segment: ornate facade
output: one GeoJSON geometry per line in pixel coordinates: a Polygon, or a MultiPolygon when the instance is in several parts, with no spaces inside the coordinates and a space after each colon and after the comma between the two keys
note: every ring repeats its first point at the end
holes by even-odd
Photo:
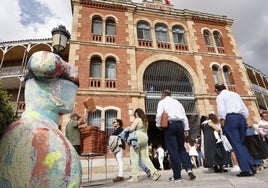
{"type": "MultiPolygon", "coordinates": [[[[150,142],[154,143],[163,142],[162,134],[154,125],[154,117],[156,113],[156,108],[162,89],[170,89],[174,97],[178,99],[185,107],[193,135],[198,134],[199,130],[199,116],[207,114],[211,111],[216,111],[216,107],[214,87],[215,83],[222,82],[230,89],[240,94],[250,110],[250,122],[256,122],[259,118],[259,109],[267,110],[268,91],[267,76],[242,62],[231,27],[234,21],[224,16],[187,10],[174,9],[173,5],[154,0],[141,3],[119,0],[72,0],[73,21],[72,36],[67,48],[62,55],[63,59],[75,65],[79,72],[80,86],[78,92],[75,109],[79,114],[85,114],[88,118],[88,125],[97,125],[109,135],[113,130],[112,121],[116,118],[122,119],[125,126],[131,124],[133,111],[139,107],[145,109],[150,124],[149,131],[150,142]],[[82,105],[83,100],[89,97],[93,97],[98,111],[89,114],[82,105]]],[[[18,116],[24,108],[24,70],[28,60],[33,52],[43,50],[52,51],[51,38],[42,40],[32,40],[5,42],[1,43],[0,52],[0,77],[4,87],[11,95],[18,116]]],[[[64,126],[67,117],[64,117],[62,122],[64,126]]]]}

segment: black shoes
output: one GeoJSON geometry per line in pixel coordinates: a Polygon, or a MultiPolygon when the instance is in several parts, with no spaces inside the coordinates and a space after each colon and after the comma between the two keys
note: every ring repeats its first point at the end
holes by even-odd
{"type": "Polygon", "coordinates": [[[197,177],[192,173],[194,172],[188,172],[188,177],[189,175],[190,180],[193,180],[197,177]]]}
{"type": "Polygon", "coordinates": [[[124,177],[120,177],[118,176],[112,180],[114,181],[112,182],[117,182],[124,181],[124,177]]]}
{"type": "Polygon", "coordinates": [[[240,172],[240,173],[236,175],[239,177],[245,177],[254,176],[254,173],[250,172],[240,172]]]}
{"type": "Polygon", "coordinates": [[[214,172],[217,173],[228,172],[227,168],[226,170],[222,165],[222,167],[214,166],[214,172]]]}

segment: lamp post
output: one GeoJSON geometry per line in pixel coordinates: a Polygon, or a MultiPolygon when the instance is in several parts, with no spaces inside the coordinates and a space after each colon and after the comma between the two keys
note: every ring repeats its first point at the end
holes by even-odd
{"type": "Polygon", "coordinates": [[[61,55],[61,53],[66,47],[66,45],[71,36],[68,30],[66,30],[65,26],[61,25],[57,26],[59,27],[53,28],[51,32],[53,41],[52,42],[53,52],[59,55],[61,55]]]}

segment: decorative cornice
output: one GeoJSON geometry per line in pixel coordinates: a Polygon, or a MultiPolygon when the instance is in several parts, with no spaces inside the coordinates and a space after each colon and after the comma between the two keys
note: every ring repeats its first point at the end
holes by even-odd
{"type": "Polygon", "coordinates": [[[95,8],[93,7],[97,8],[110,10],[119,11],[125,11],[127,10],[127,6],[122,5],[122,3],[119,4],[119,3],[108,1],[95,1],[85,0],[81,0],[80,3],[82,5],[89,6],[95,8]]]}
{"type": "Polygon", "coordinates": [[[227,21],[225,20],[213,19],[206,17],[192,16],[192,20],[196,23],[203,23],[213,25],[218,25],[222,26],[227,25],[227,21]]]}

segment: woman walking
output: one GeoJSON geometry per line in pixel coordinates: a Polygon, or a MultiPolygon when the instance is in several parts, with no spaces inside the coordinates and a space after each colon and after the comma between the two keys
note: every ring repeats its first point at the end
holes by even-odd
{"type": "Polygon", "coordinates": [[[148,134],[147,136],[148,124],[147,117],[142,109],[139,108],[134,111],[134,115],[135,119],[131,125],[130,128],[130,132],[136,131],[137,138],[138,142],[138,147],[135,149],[131,144],[130,147],[130,153],[131,163],[132,171],[131,169],[132,177],[129,181],[127,182],[132,183],[138,182],[139,168],[139,159],[141,159],[146,166],[150,169],[150,171],[153,175],[153,179],[154,181],[158,180],[161,175],[159,173],[156,168],[155,168],[148,155],[148,134]]]}

